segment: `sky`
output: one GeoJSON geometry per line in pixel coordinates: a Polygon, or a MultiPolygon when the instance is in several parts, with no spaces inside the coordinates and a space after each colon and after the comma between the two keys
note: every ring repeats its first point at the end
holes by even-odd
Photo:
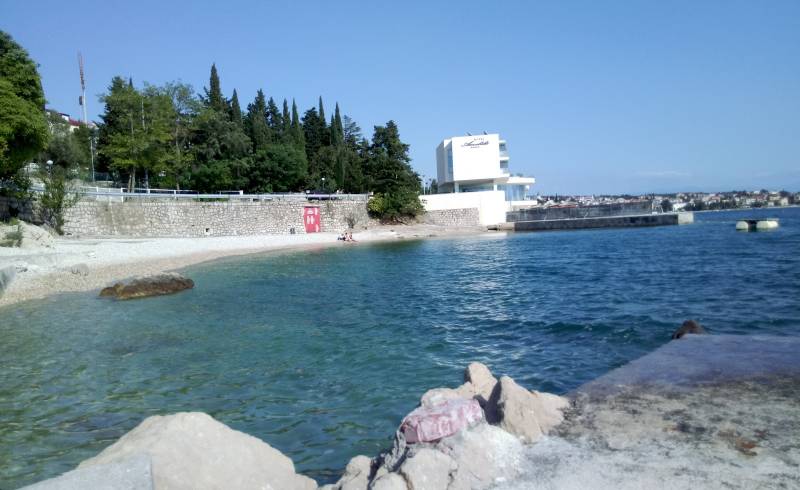
{"type": "Polygon", "coordinates": [[[435,148],[443,138],[471,133],[499,133],[508,143],[511,172],[536,177],[533,194],[590,194],[777,189],[800,190],[800,0],[741,1],[733,0],[652,1],[382,2],[152,1],[0,1],[0,29],[10,33],[38,63],[49,108],[79,116],[77,51],[84,53],[90,118],[97,120],[103,108],[97,99],[114,75],[131,76],[136,84],[182,80],[201,92],[215,62],[227,97],[236,88],[244,108],[260,87],[278,101],[295,98],[301,111],[315,105],[322,95],[329,116],[335,102],[371,136],[373,127],[394,119],[410,149],[413,167],[426,179],[436,176],[435,148]]]}

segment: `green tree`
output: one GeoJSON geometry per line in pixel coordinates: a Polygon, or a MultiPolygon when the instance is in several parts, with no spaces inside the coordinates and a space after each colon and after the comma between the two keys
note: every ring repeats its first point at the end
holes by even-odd
{"type": "Polygon", "coordinates": [[[246,119],[247,134],[252,142],[254,152],[265,149],[268,144],[272,141],[271,131],[268,125],[267,103],[263,91],[259,89],[253,103],[249,104],[246,119]]]}
{"type": "Polygon", "coordinates": [[[231,121],[237,124],[238,126],[243,127],[242,111],[240,105],[236,89],[234,89],[230,102],[230,113],[231,121]]]}
{"type": "Polygon", "coordinates": [[[83,126],[81,131],[72,132],[69,125],[60,114],[54,111],[48,111],[47,115],[50,132],[50,138],[47,146],[38,158],[40,162],[52,161],[56,165],[72,173],[76,173],[82,169],[86,169],[90,164],[89,141],[84,138],[88,129],[83,126]]]}
{"type": "Polygon", "coordinates": [[[291,114],[290,114],[287,100],[284,98],[283,102],[282,115],[282,122],[283,124],[282,133],[284,141],[290,141],[291,125],[291,114]]]}
{"type": "Polygon", "coordinates": [[[342,119],[340,115],[340,111],[338,103],[336,103],[335,108],[335,114],[332,121],[331,126],[331,144],[334,146],[341,146],[344,142],[344,133],[342,119]]]}
{"type": "Polygon", "coordinates": [[[246,189],[249,183],[248,172],[251,162],[251,141],[242,129],[228,119],[226,114],[207,108],[200,112],[194,120],[192,128],[191,145],[193,162],[191,176],[191,184],[193,189],[203,192],[213,192],[246,189]]]}
{"type": "Polygon", "coordinates": [[[300,121],[296,104],[293,99],[292,105],[291,126],[291,138],[293,143],[297,146],[305,151],[305,140],[304,129],[300,121]]]}
{"type": "Polygon", "coordinates": [[[393,121],[389,121],[385,126],[376,126],[365,167],[365,179],[370,189],[375,192],[374,202],[370,202],[369,209],[372,214],[385,220],[396,221],[415,216],[423,210],[418,197],[421,190],[421,184],[419,176],[410,166],[410,158],[408,154],[408,145],[401,141],[397,126],[393,121]]]}
{"type": "Polygon", "coordinates": [[[32,158],[46,146],[48,139],[48,128],[44,113],[45,99],[36,65],[25,50],[13,40],[9,34],[0,30],[0,181],[14,178],[20,169],[32,158]]]}
{"type": "Polygon", "coordinates": [[[221,90],[220,80],[218,74],[215,64],[212,64],[209,81],[209,88],[206,89],[206,101],[207,107],[220,112],[226,112],[226,103],[221,90]]]}
{"type": "Polygon", "coordinates": [[[274,141],[279,141],[283,127],[282,116],[273,98],[270,96],[267,106],[267,119],[272,135],[274,141]]]}

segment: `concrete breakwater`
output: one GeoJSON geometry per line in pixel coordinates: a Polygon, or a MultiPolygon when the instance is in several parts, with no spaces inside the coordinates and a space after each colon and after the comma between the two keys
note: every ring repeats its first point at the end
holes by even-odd
{"type": "Polygon", "coordinates": [[[519,221],[508,223],[507,227],[515,231],[543,231],[566,230],[594,228],[614,228],[664,226],[693,223],[693,214],[689,212],[680,213],[667,213],[642,215],[581,218],[553,219],[529,221],[519,221]]]}

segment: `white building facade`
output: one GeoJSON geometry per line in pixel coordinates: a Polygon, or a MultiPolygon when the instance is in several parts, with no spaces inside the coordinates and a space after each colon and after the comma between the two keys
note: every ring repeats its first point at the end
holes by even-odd
{"type": "Polygon", "coordinates": [[[450,138],[442,141],[436,149],[437,165],[437,179],[440,193],[449,193],[503,191],[507,201],[524,201],[531,187],[535,182],[535,178],[512,176],[509,170],[509,159],[506,141],[500,138],[499,134],[484,134],[475,136],[470,135],[450,138]]]}

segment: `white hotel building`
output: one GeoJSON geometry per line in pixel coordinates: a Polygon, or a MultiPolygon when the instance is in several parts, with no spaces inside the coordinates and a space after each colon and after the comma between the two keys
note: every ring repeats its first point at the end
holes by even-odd
{"type": "Polygon", "coordinates": [[[440,193],[450,193],[488,191],[504,191],[507,201],[523,201],[531,185],[535,182],[534,178],[512,176],[509,171],[509,159],[506,141],[501,139],[498,134],[483,134],[485,135],[455,137],[443,140],[437,148],[437,178],[440,193]]]}
{"type": "Polygon", "coordinates": [[[436,149],[438,194],[423,196],[426,209],[431,210],[466,208],[478,208],[482,224],[496,224],[505,221],[505,213],[514,207],[531,203],[525,200],[531,185],[535,184],[535,178],[512,176],[509,170],[509,159],[506,142],[497,134],[484,134],[453,137],[442,141],[436,149]]]}

